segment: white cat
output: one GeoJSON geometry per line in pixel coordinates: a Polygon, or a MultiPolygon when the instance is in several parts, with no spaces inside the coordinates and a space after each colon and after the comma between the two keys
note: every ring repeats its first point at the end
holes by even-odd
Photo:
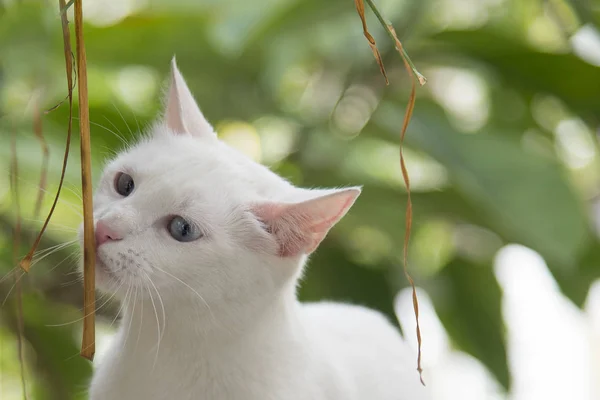
{"type": "Polygon", "coordinates": [[[118,333],[95,373],[90,387],[91,400],[197,400],[418,400],[430,398],[419,383],[414,356],[397,331],[381,314],[362,307],[331,303],[299,304],[295,291],[306,260],[337,221],[342,218],[360,194],[361,188],[319,190],[298,188],[219,141],[209,123],[204,118],[173,60],[171,85],[168,92],[164,119],[151,129],[150,135],[108,164],[96,192],[94,213],[97,248],[97,284],[102,290],[115,294],[124,304],[124,316],[118,333]]]}

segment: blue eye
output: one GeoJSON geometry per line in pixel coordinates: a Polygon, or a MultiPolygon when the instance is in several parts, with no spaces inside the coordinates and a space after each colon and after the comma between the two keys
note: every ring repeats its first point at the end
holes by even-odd
{"type": "Polygon", "coordinates": [[[129,196],[135,187],[133,178],[129,175],[121,172],[116,176],[115,183],[115,189],[117,193],[125,197],[129,196]]]}
{"type": "Polygon", "coordinates": [[[170,235],[176,240],[180,242],[190,242],[198,239],[204,235],[199,230],[194,224],[189,222],[181,216],[175,216],[169,223],[168,228],[170,235]]]}

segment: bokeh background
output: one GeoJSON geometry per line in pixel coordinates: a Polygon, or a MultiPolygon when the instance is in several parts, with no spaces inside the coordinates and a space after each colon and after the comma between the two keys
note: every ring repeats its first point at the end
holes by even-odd
{"type": "MultiPolygon", "coordinates": [[[[600,104],[600,3],[590,0],[376,0],[382,14],[391,20],[418,69],[429,79],[419,90],[405,150],[413,187],[414,215],[409,268],[420,289],[425,376],[437,399],[570,399],[577,400],[600,399],[600,274],[599,218],[600,166],[598,139],[600,104]]],[[[97,180],[104,161],[123,146],[121,139],[132,142],[156,116],[173,54],[206,116],[215,124],[221,138],[301,186],[364,185],[364,192],[347,217],[334,229],[311,260],[299,294],[305,300],[331,299],[368,305],[400,320],[406,340],[414,346],[414,319],[401,264],[406,194],[399,167],[399,134],[411,83],[392,44],[368,8],[368,23],[386,64],[390,85],[386,86],[367,44],[352,0],[118,0],[84,0],[85,38],[87,47],[94,176],[97,180]]],[[[26,253],[47,212],[58,183],[68,117],[68,103],[44,114],[67,95],[58,2],[1,0],[0,9],[0,287],[0,399],[23,399],[17,344],[17,298],[11,273],[15,266],[13,244],[18,204],[22,219],[20,257],[26,253]],[[47,190],[38,213],[34,212],[44,155],[34,128],[37,122],[48,144],[47,190]],[[16,134],[18,203],[10,186],[11,137],[16,134]]],[[[93,366],[78,356],[81,328],[82,287],[76,271],[80,253],[73,241],[81,214],[77,123],[74,119],[75,138],[66,178],[66,187],[30,275],[22,277],[24,371],[29,399],[83,399],[93,366]]],[[[98,312],[98,360],[115,329],[118,305],[108,302],[98,312]]]]}

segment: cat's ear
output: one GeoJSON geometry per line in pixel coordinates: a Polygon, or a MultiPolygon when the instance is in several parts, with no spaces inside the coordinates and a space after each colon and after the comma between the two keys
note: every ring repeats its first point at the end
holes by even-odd
{"type": "Polygon", "coordinates": [[[213,128],[205,118],[199,108],[176,64],[175,56],[171,63],[171,79],[166,100],[166,108],[164,117],[167,127],[173,132],[180,134],[190,134],[195,137],[205,137],[216,138],[213,128]]]}
{"type": "Polygon", "coordinates": [[[347,212],[361,192],[361,187],[356,187],[330,191],[324,195],[297,203],[269,203],[253,206],[253,212],[263,224],[265,230],[276,239],[278,249],[278,255],[282,257],[289,257],[304,254],[309,254],[314,251],[324,238],[328,232],[347,212]]]}

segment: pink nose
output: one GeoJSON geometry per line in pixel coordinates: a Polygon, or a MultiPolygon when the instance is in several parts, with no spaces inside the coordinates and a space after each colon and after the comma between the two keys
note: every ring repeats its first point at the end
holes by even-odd
{"type": "Polygon", "coordinates": [[[115,241],[123,239],[120,235],[110,228],[101,220],[96,223],[95,235],[96,247],[98,247],[103,244],[110,241],[115,241]]]}

